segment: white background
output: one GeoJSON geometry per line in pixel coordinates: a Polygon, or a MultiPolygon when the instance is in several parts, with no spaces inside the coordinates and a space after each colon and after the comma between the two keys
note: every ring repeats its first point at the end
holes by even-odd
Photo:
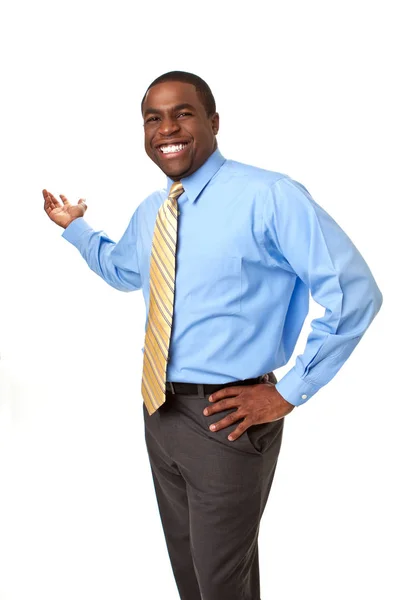
{"type": "MultiPolygon", "coordinates": [[[[262,600],[313,600],[398,599],[399,522],[398,517],[399,430],[398,345],[398,235],[399,97],[396,93],[398,24],[394,15],[395,2],[343,1],[177,3],[152,1],[135,7],[134,2],[2,1],[0,17],[1,86],[0,268],[0,600],[79,600],[178,599],[161,528],[144,445],[140,384],[145,309],[141,293],[125,294],[113,290],[90,271],[75,249],[60,237],[62,230],[49,221],[42,208],[42,187],[71,199],[88,198],[87,220],[118,240],[137,205],[153,190],[164,184],[164,177],[144,154],[140,101],[149,82],[168,70],[187,70],[202,76],[213,89],[221,119],[219,146],[226,157],[285,173],[302,182],[350,236],[367,261],[384,295],[384,307],[347,363],[331,383],[287,418],[281,456],[260,532],[262,600]]],[[[295,353],[302,351],[311,318],[321,312],[314,303],[295,353]]],[[[276,374],[281,377],[293,363],[295,358],[276,374]]]]}

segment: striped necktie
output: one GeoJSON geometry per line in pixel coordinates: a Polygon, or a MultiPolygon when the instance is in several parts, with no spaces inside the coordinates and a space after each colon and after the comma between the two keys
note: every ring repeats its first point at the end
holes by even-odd
{"type": "Polygon", "coordinates": [[[158,211],[153,235],[150,265],[150,291],[149,310],[145,338],[141,392],[147,409],[150,415],[156,411],[165,401],[165,389],[166,375],[173,315],[175,280],[175,263],[178,221],[178,211],[177,200],[184,190],[181,182],[174,182],[171,187],[169,195],[158,211]]]}

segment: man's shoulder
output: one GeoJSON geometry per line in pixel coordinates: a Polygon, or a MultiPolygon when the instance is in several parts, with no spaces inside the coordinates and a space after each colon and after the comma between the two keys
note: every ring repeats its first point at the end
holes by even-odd
{"type": "Polygon", "coordinates": [[[229,159],[227,159],[224,164],[224,175],[231,180],[236,178],[246,180],[251,185],[253,185],[257,188],[268,189],[281,179],[287,179],[288,175],[281,172],[270,170],[264,168],[249,164],[229,159]]]}
{"type": "Polygon", "coordinates": [[[163,188],[160,188],[153,191],[144,198],[138,205],[137,210],[141,211],[145,211],[151,207],[159,207],[161,201],[167,197],[167,187],[163,188]]]}

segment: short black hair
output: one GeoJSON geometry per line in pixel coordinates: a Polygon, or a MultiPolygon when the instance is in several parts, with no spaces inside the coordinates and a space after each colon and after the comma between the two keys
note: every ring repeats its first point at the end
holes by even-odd
{"type": "Polygon", "coordinates": [[[216,105],[214,97],[210,88],[206,82],[200,77],[192,73],[181,71],[170,71],[156,78],[148,87],[143,97],[141,104],[141,108],[143,113],[143,106],[146,95],[150,88],[157,84],[169,81],[173,81],[193,84],[196,90],[199,95],[208,117],[216,112],[216,105]]]}

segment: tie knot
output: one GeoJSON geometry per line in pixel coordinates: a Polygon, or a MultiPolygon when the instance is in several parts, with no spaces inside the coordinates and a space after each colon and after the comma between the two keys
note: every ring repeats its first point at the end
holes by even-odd
{"type": "Polygon", "coordinates": [[[173,183],[170,189],[169,196],[167,196],[171,199],[176,200],[184,191],[183,184],[179,181],[173,183]]]}

